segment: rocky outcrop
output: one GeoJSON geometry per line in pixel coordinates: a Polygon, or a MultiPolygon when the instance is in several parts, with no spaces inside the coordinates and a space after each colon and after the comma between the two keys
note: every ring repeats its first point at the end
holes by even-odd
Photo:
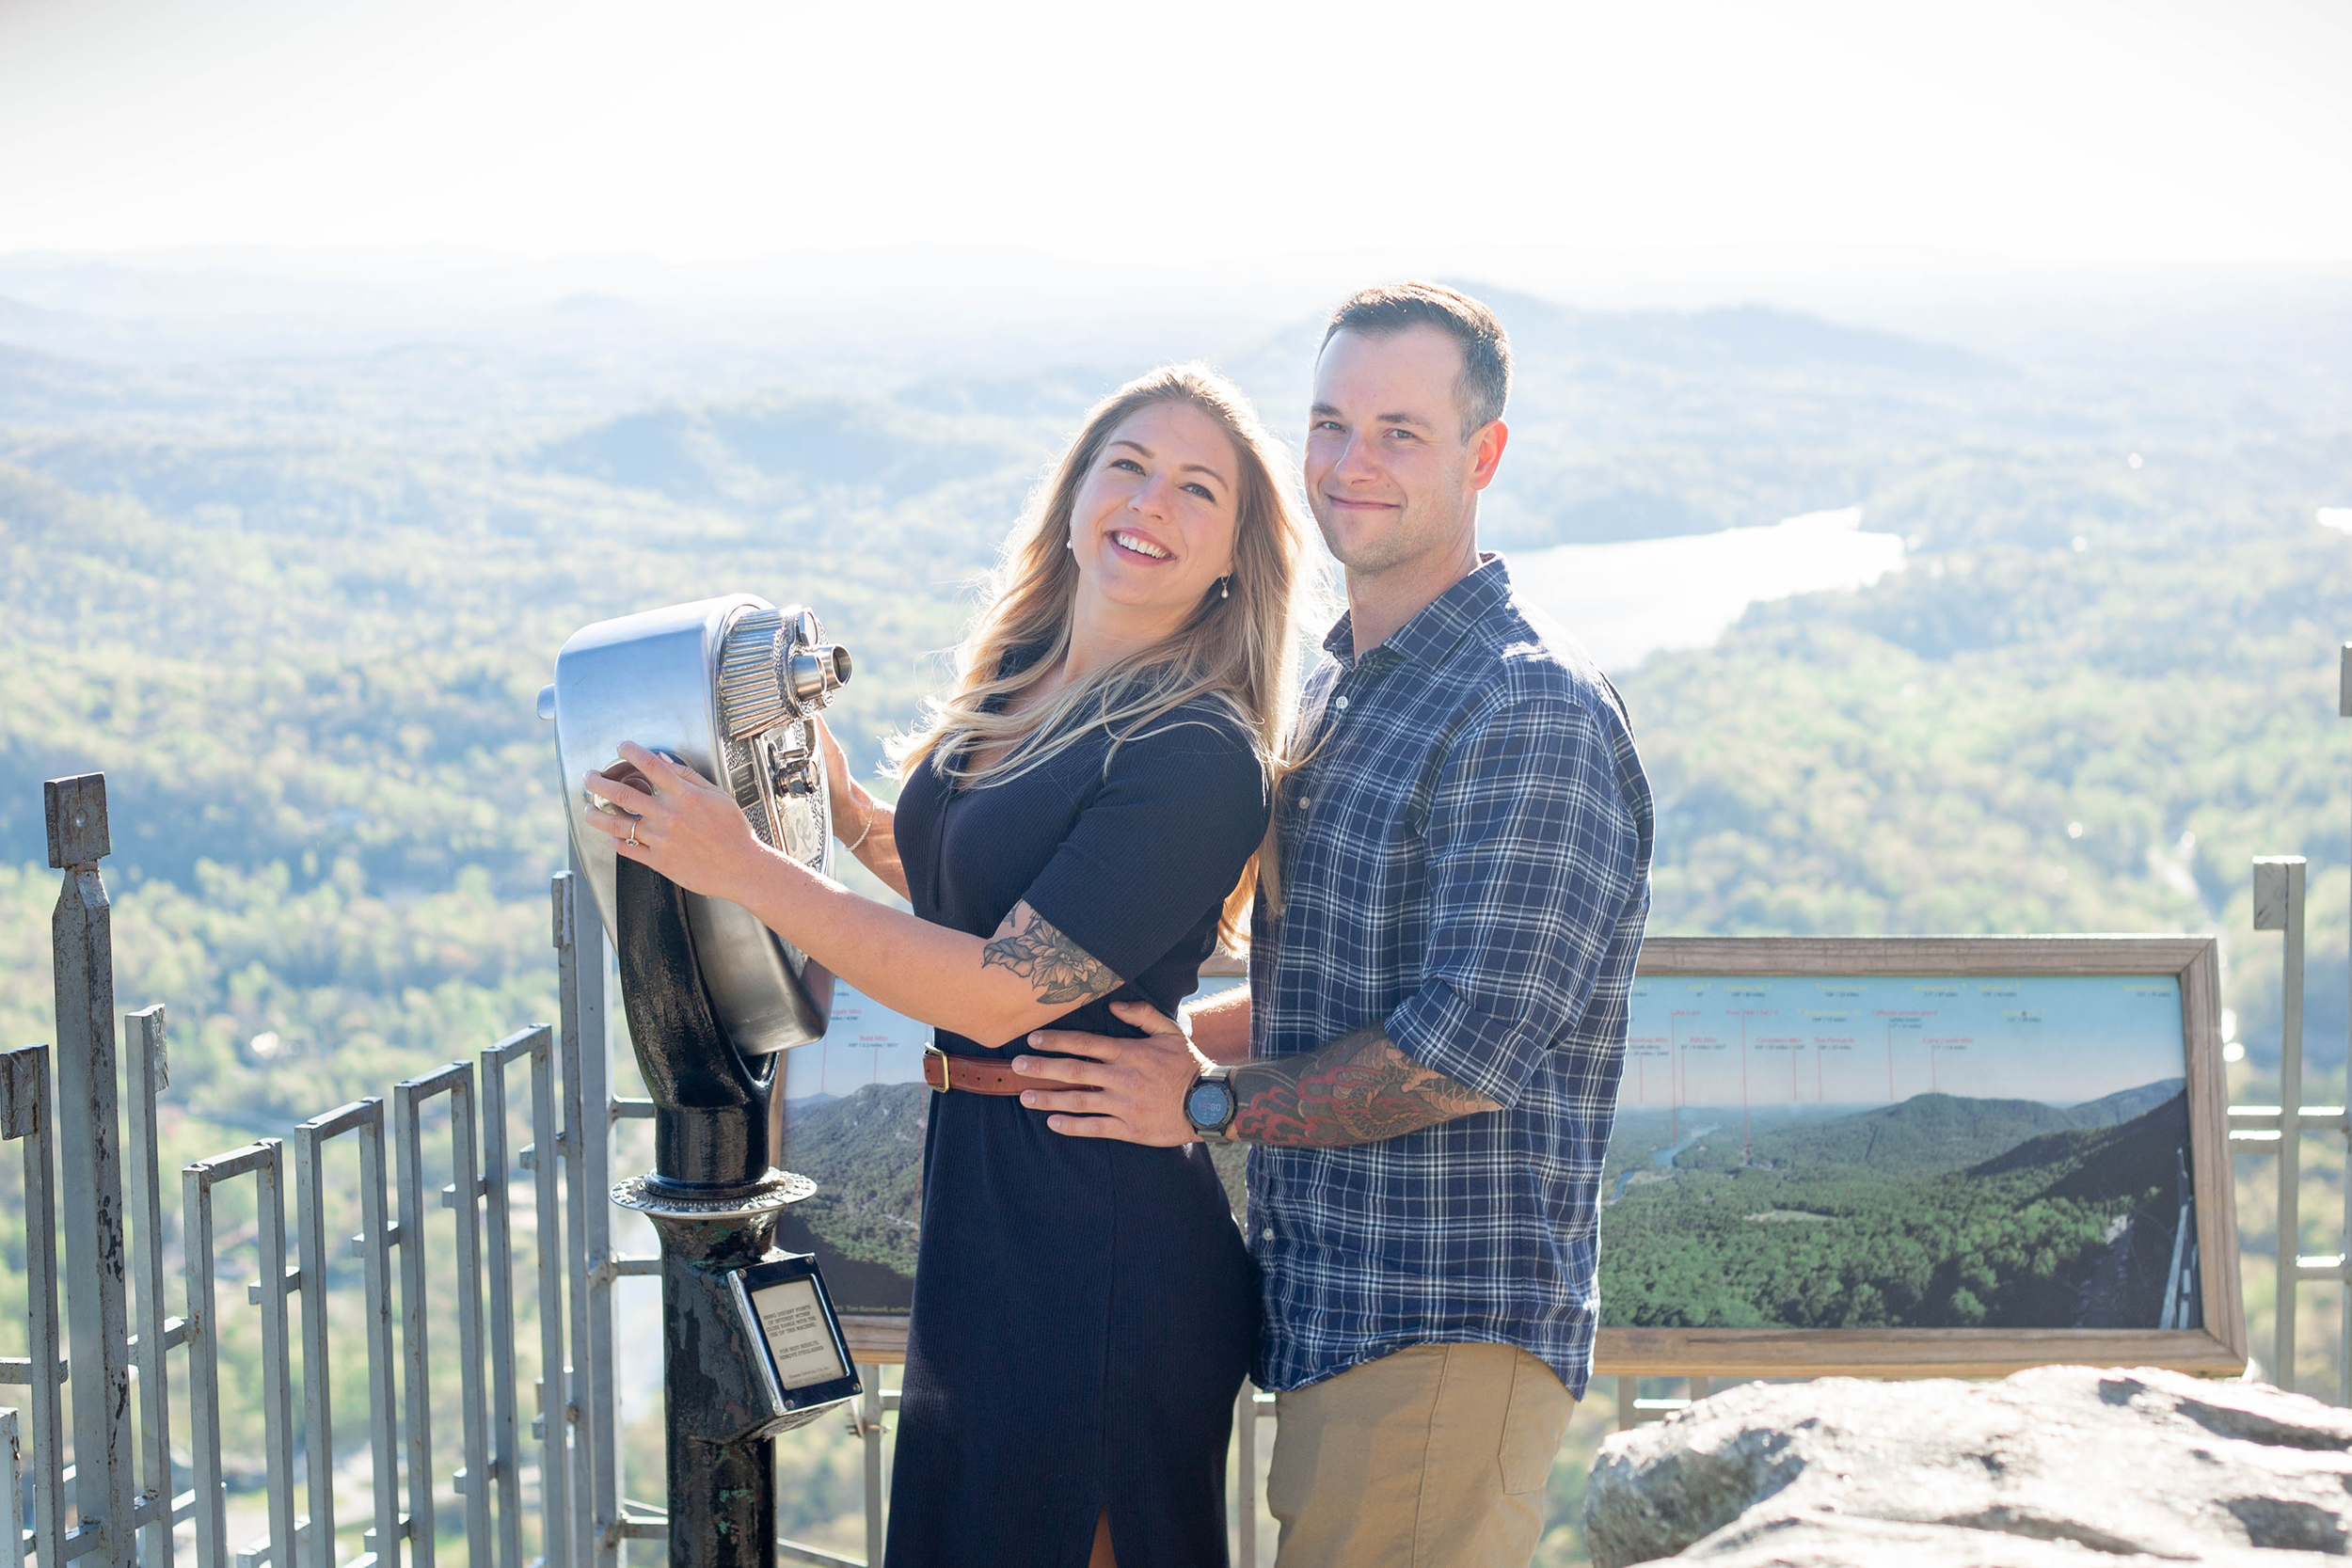
{"type": "Polygon", "coordinates": [[[1586,1542],[1596,1568],[1615,1568],[1674,1557],[1720,1568],[2134,1568],[2185,1560],[2283,1567],[2352,1554],[2352,1413],[2258,1384],[2209,1382],[2164,1370],[2056,1367],[2028,1370],[1994,1384],[1836,1379],[1734,1387],[1661,1422],[1606,1439],[1587,1494],[1586,1542]]]}

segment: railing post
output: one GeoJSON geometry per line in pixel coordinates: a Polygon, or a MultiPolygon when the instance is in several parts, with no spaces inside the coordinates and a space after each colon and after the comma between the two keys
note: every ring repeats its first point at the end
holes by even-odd
{"type": "MultiPolygon", "coordinates": [[[[56,1135],[48,1072],[49,1047],[37,1044],[0,1054],[0,1139],[21,1141],[25,1205],[24,1218],[27,1280],[29,1356],[23,1372],[31,1396],[34,1519],[32,1540],[39,1568],[64,1568],[63,1424],[52,1143],[56,1135]]],[[[7,1512],[10,1568],[21,1559],[15,1473],[11,1465],[7,1512]]]]}
{"type": "Polygon", "coordinates": [[[484,1368],[480,1194],[477,1164],[476,1091],[471,1065],[460,1061],[395,1085],[392,1095],[402,1276],[401,1299],[409,1498],[409,1559],[412,1568],[435,1568],[436,1534],[428,1324],[431,1317],[426,1268],[425,1197],[421,1113],[428,1101],[444,1093],[450,1097],[452,1182],[444,1201],[455,1213],[456,1319],[464,1465],[457,1478],[464,1501],[469,1566],[488,1568],[492,1561],[488,1440],[484,1368]]]}
{"type": "MultiPolygon", "coordinates": [[[[347,1116],[359,1139],[361,1230],[349,1243],[363,1264],[364,1337],[367,1347],[373,1523],[366,1537],[374,1568],[400,1568],[405,1522],[399,1509],[399,1459],[391,1297],[391,1249],[396,1239],[387,1199],[384,1111],[381,1100],[372,1097],[347,1107],[332,1120],[347,1116]]],[[[322,1140],[332,1133],[320,1126],[314,1135],[322,1140]]]]}
{"type": "Polygon", "coordinates": [[[299,1336],[303,1367],[303,1433],[309,1513],[302,1527],[307,1532],[309,1551],[298,1554],[303,1568],[336,1568],[331,1389],[328,1376],[329,1344],[326,1291],[328,1257],[325,1215],[322,1124],[338,1113],[300,1123],[294,1131],[296,1235],[301,1285],[299,1336]]]}
{"type": "Polygon", "coordinates": [[[2280,1055],[2280,1115],[2278,1174],[2274,1384],[2292,1392],[2296,1382],[2296,1294],[2300,1270],[2299,1203],[2299,1154],[2303,1022],[2305,859],[2291,857],[2256,857],[2253,863],[2253,928],[2283,931],[2280,1055]]]}
{"type": "Polygon", "coordinates": [[[300,1259],[305,1450],[310,1507],[305,1568],[337,1568],[333,1484],[335,1469],[329,1365],[332,1350],[326,1288],[334,1246],[328,1242],[324,1148],[330,1140],[350,1133],[358,1139],[360,1231],[344,1242],[350,1253],[363,1260],[361,1335],[368,1363],[373,1524],[366,1535],[374,1568],[399,1568],[401,1559],[389,1259],[391,1242],[385,1203],[382,1101],[370,1097],[305,1121],[294,1128],[297,1233],[300,1259]]]}
{"type": "Polygon", "coordinates": [[[129,1444],[128,1321],[109,903],[98,863],[110,852],[103,775],[88,774],[44,784],[49,866],[65,874],[53,919],[53,974],[57,1037],[60,1169],[73,1175],[63,1186],[77,1504],[81,1531],[100,1530],[95,1560],[108,1568],[131,1568],[135,1560],[134,1463],[129,1444]]]}
{"type": "MultiPolygon", "coordinates": [[[[2352,1273],[2348,1273],[2344,1287],[2340,1293],[2342,1316],[2339,1349],[2340,1404],[2352,1408],[2352,1273]]],[[[2346,1161],[2343,1169],[2344,1250],[2347,1266],[2352,1269],[2352,1122],[2347,1122],[2346,1161]]],[[[2340,680],[2339,717],[2352,720],[2352,641],[2340,646],[2340,680]]],[[[2352,1117],[2352,1072],[2347,1075],[2347,1115],[2352,1117]]],[[[2347,1065],[2352,1069],[2352,1040],[2347,1043],[2347,1065]]]]}
{"type": "Polygon", "coordinates": [[[132,1171],[133,1255],[139,1324],[138,1371],[146,1485],[137,1502],[143,1511],[151,1499],[159,1503],[153,1518],[141,1531],[140,1568],[171,1568],[173,1558],[172,1485],[167,1360],[170,1324],[164,1292],[161,1177],[156,1121],[156,1098],[168,1080],[165,1005],[156,1003],[132,1015],[129,1021],[137,1030],[126,1064],[130,1111],[125,1132],[132,1171]]]}
{"type": "Polygon", "coordinates": [[[622,1568],[626,1547],[622,1533],[617,1386],[614,1375],[610,1193],[612,1102],[602,925],[574,847],[569,870],[554,877],[551,886],[563,1043],[566,1220],[569,1227],[571,1364],[565,1377],[564,1416],[575,1428],[572,1544],[578,1568],[622,1568]]]}
{"type": "Polygon", "coordinates": [[[263,1139],[222,1156],[192,1163],[182,1169],[189,1362],[190,1446],[195,1474],[194,1520],[199,1568],[230,1568],[223,1482],[218,1360],[223,1323],[217,1307],[213,1189],[222,1182],[248,1174],[255,1175],[260,1303],[262,1307],[262,1391],[270,1555],[273,1567],[295,1563],[292,1441],[292,1388],[290,1380],[282,1147],[278,1139],[263,1139]]]}
{"type": "Polygon", "coordinates": [[[546,1568],[572,1568],[569,1430],[562,1416],[566,1342],[564,1303],[565,1240],[572,1233],[564,1227],[558,1183],[561,1168],[559,1143],[560,1112],[554,1084],[554,1041],[544,1029],[532,1060],[534,1201],[539,1324],[542,1371],[541,1466],[542,1552],[546,1568]]]}
{"type": "MultiPolygon", "coordinates": [[[[564,1418],[564,1230],[558,1190],[561,1158],[554,1081],[555,1030],[541,1023],[519,1032],[483,1053],[484,1156],[491,1198],[493,1354],[503,1357],[502,1386],[515,1384],[512,1283],[501,1271],[511,1270],[511,1227],[508,1215],[505,1067],[519,1057],[530,1061],[532,1141],[518,1162],[532,1176],[534,1256],[541,1375],[541,1408],[532,1430],[539,1446],[543,1568],[572,1568],[568,1425],[564,1418]]],[[[512,1527],[501,1517],[501,1552],[519,1547],[519,1443],[512,1394],[496,1406],[501,1451],[513,1453],[501,1471],[501,1508],[513,1515],[512,1527]]]]}
{"type": "MultiPolygon", "coordinates": [[[[518,1058],[531,1062],[535,1139],[547,1139],[550,1107],[548,1072],[553,1030],[542,1023],[520,1030],[481,1053],[482,1139],[491,1370],[491,1467],[496,1480],[498,1568],[521,1568],[521,1438],[515,1336],[513,1234],[510,1182],[516,1164],[510,1151],[505,1069],[518,1058]]],[[[553,1542],[560,1542],[561,1481],[542,1467],[543,1508],[553,1542]]],[[[534,1233],[542,1260],[562,1243],[550,1205],[537,1211],[534,1233]]],[[[547,1553],[551,1562],[560,1561],[560,1552],[551,1546],[547,1553]]],[[[530,1160],[538,1164],[534,1141],[530,1160]]]]}
{"type": "Polygon", "coordinates": [[[0,1496],[7,1498],[5,1536],[0,1536],[8,1550],[10,1568],[23,1557],[25,1540],[21,1524],[21,1471],[23,1456],[19,1427],[19,1411],[12,1407],[0,1407],[0,1496]]]}
{"type": "Polygon", "coordinates": [[[883,1425],[882,1365],[875,1363],[864,1370],[872,1377],[863,1392],[859,1423],[863,1464],[866,1560],[870,1568],[880,1568],[883,1557],[884,1536],[884,1481],[882,1440],[883,1425]]]}

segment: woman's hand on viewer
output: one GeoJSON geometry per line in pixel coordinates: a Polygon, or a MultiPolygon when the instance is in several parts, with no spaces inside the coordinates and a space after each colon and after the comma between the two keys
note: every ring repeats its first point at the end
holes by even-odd
{"type": "Polygon", "coordinates": [[[588,792],[618,807],[614,813],[583,806],[586,822],[613,839],[618,855],[644,863],[691,892],[734,900],[766,851],[732,795],[708,782],[695,770],[661,754],[625,741],[620,748],[623,759],[633,767],[636,779],[592,770],[582,781],[588,792]]]}
{"type": "Polygon", "coordinates": [[[1011,1063],[1016,1072],[1087,1085],[1077,1090],[1025,1090],[1020,1098],[1024,1106],[1050,1111],[1049,1125],[1054,1132],[1074,1136],[1105,1137],[1151,1146],[1170,1147],[1201,1140],[1184,1112],[1184,1098],[1198,1074],[1210,1064],[1195,1048],[1181,1025],[1144,1002],[1113,1002],[1110,1009],[1125,1022],[1147,1031],[1141,1039],[1121,1039],[1071,1031],[1041,1030],[1027,1036],[1030,1048],[1063,1053],[1054,1057],[1018,1056],[1011,1063]]]}

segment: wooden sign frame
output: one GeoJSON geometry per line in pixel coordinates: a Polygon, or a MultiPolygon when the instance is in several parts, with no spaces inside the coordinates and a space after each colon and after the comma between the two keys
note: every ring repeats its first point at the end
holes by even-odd
{"type": "Polygon", "coordinates": [[[1638,974],[1646,979],[1695,976],[1822,978],[1841,976],[1915,975],[1955,978],[2017,976],[2145,976],[2177,980],[2181,999],[2202,1323],[2196,1329],[1964,1329],[1599,1328],[1596,1347],[1596,1375],[1805,1377],[1833,1375],[1992,1377],[2054,1362],[2153,1366],[2206,1375],[2236,1375],[2246,1369],[2247,1352],[2218,1017],[2217,944],[2210,936],[2087,935],[2010,937],[1651,938],[1643,948],[1638,974]]]}
{"type": "MultiPolygon", "coordinates": [[[[2177,981],[2181,997],[2203,1328],[2181,1330],[2092,1329],[1963,1329],[1599,1328],[1596,1344],[1595,1374],[1695,1377],[1931,1376],[1993,1377],[2048,1363],[2145,1365],[2206,1375],[2237,1376],[2247,1364],[2248,1338],[2243,1308],[2218,1016],[2217,944],[2211,936],[2065,935],[2011,937],[1651,938],[1641,954],[1640,977],[1718,976],[1811,978],[1883,975],[1971,976],[2100,975],[2161,977],[2177,981]]],[[[908,1319],[896,1315],[844,1315],[843,1333],[858,1361],[902,1361],[908,1319]]],[[[1239,974],[1242,965],[1221,957],[1202,974],[1239,974]]]]}

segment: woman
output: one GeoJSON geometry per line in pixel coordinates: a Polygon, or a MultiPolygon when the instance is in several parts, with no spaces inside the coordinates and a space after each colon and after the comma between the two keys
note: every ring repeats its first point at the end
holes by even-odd
{"type": "Polygon", "coordinates": [[[1172,1016],[1231,911],[1244,908],[1267,825],[1267,777],[1288,710],[1291,612],[1306,532],[1277,479],[1276,448],[1238,392],[1216,374],[1189,365],[1152,372],[1096,407],[1008,548],[998,592],[962,647],[958,680],[898,750],[903,785],[895,812],[850,780],[830,736],[826,754],[843,843],[914,906],[912,915],[863,899],[757,844],[729,796],[662,757],[625,748],[656,788],[652,800],[591,774],[587,787],[637,814],[635,820],[586,814],[630,855],[695,891],[738,902],[866,994],[934,1026],[950,1088],[931,1100],[925,1148],[924,1206],[886,1560],[897,1568],[989,1564],[1189,1568],[1226,1561],[1222,1487],[1231,1410],[1254,1346],[1258,1287],[1204,1146],[1159,1148],[1058,1135],[1020,1101],[1007,1064],[1029,1031],[1051,1025],[1133,1037],[1108,1004],[1141,1000],[1172,1016]]]}

